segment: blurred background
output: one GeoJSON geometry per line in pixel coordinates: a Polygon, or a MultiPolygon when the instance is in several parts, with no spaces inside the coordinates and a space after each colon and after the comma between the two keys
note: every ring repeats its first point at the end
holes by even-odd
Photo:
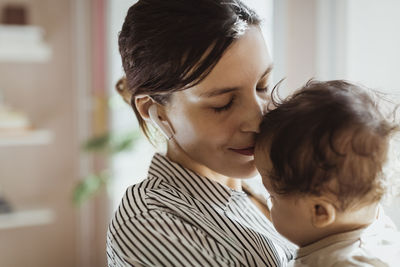
{"type": "MultiPolygon", "coordinates": [[[[114,91],[114,86],[123,73],[117,45],[117,36],[128,8],[137,1],[119,0],[0,0],[0,267],[37,267],[106,266],[105,236],[108,223],[126,187],[145,178],[148,164],[155,150],[140,134],[132,111],[114,91]]],[[[288,94],[311,78],[324,79],[349,79],[397,96],[400,92],[398,73],[400,69],[400,0],[244,0],[264,18],[263,32],[274,60],[274,83],[285,77],[282,93],[288,94]]],[[[387,204],[386,211],[400,228],[400,200],[387,204]]],[[[255,177],[254,184],[260,182],[255,177]]]]}

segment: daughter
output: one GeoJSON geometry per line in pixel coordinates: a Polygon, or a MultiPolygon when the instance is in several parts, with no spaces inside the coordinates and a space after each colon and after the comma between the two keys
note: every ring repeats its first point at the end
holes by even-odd
{"type": "Polygon", "coordinates": [[[385,221],[379,203],[387,189],[388,178],[383,171],[388,159],[389,142],[393,134],[399,130],[398,125],[392,124],[384,118],[377,105],[363,88],[344,81],[334,81],[322,82],[310,81],[292,96],[279,104],[274,101],[276,108],[265,115],[257,141],[255,152],[256,165],[262,176],[264,185],[271,195],[272,206],[271,215],[274,226],[285,237],[300,247],[292,266],[400,266],[400,234],[394,227],[385,221]]]}

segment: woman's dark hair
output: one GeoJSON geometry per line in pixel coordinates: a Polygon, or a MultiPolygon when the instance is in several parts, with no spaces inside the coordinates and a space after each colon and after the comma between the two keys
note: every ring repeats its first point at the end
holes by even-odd
{"type": "Polygon", "coordinates": [[[340,208],[344,209],[368,195],[370,201],[379,201],[385,192],[385,178],[382,174],[382,169],[387,159],[388,143],[392,134],[400,129],[398,125],[389,121],[381,112],[377,100],[377,94],[372,94],[372,91],[357,85],[341,80],[321,82],[311,80],[291,96],[282,101],[273,100],[275,108],[266,114],[260,127],[260,133],[257,138],[256,149],[263,152],[271,162],[272,168],[267,170],[260,170],[262,176],[268,178],[274,192],[281,194],[289,194],[293,193],[319,195],[323,192],[330,192],[336,195],[340,203],[340,208]]]}
{"type": "Polygon", "coordinates": [[[198,83],[207,76],[233,41],[241,36],[249,25],[259,25],[260,21],[256,13],[243,4],[240,0],[140,0],[129,9],[119,36],[119,48],[126,77],[117,82],[117,90],[132,107],[135,112],[141,128],[148,138],[148,130],[146,125],[136,109],[134,101],[136,95],[146,94],[152,96],[155,101],[164,104],[172,92],[185,89],[198,83]]]}

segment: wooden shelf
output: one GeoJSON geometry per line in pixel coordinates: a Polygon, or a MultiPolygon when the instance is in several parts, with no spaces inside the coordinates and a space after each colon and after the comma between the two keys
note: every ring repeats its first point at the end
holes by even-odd
{"type": "Polygon", "coordinates": [[[5,214],[0,214],[0,230],[7,229],[35,226],[49,224],[55,221],[55,214],[53,210],[47,209],[33,209],[31,210],[25,210],[17,211],[5,214]]]}
{"type": "Polygon", "coordinates": [[[0,48],[0,62],[46,62],[52,57],[52,49],[47,43],[43,41],[43,37],[44,33],[41,27],[33,26],[26,26],[4,25],[0,25],[0,48]]]}
{"type": "Polygon", "coordinates": [[[51,57],[52,53],[50,47],[44,43],[38,44],[22,44],[4,45],[0,44],[0,62],[44,62],[48,61],[51,57]]]}
{"type": "Polygon", "coordinates": [[[50,144],[53,139],[53,133],[47,130],[29,130],[31,131],[26,131],[15,133],[0,132],[0,147],[3,146],[13,146],[34,145],[41,145],[50,144]]]}

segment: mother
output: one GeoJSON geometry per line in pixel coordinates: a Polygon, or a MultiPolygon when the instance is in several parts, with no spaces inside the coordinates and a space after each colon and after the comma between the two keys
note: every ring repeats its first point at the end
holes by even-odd
{"type": "Polygon", "coordinates": [[[271,68],[271,61],[259,26],[260,20],[255,13],[238,0],[140,0],[128,10],[119,38],[119,46],[126,78],[117,85],[117,89],[132,106],[139,122],[146,135],[150,136],[148,125],[154,125],[168,138],[166,155],[156,154],[151,162],[147,179],[128,188],[110,225],[107,237],[108,266],[283,266],[291,257],[290,249],[275,231],[271,224],[242,190],[241,180],[256,175],[253,153],[255,135],[258,131],[262,115],[269,102],[268,90],[271,68]]]}

